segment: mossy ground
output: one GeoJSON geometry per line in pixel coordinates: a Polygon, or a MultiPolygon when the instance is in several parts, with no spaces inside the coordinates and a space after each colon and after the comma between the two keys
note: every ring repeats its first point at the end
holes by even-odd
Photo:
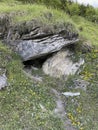
{"type": "MultiPolygon", "coordinates": [[[[0,68],[4,68],[7,70],[6,73],[8,78],[9,86],[4,89],[0,91],[0,130],[25,130],[23,129],[32,130],[40,130],[38,129],[47,130],[63,130],[63,125],[60,119],[55,115],[54,115],[53,111],[56,105],[55,100],[54,94],[51,93],[51,88],[54,88],[60,92],[65,91],[80,91],[81,94],[80,97],[68,98],[62,97],[66,104],[66,108],[67,116],[71,121],[73,126],[80,130],[97,130],[98,128],[98,71],[98,51],[97,49],[90,53],[84,55],[85,59],[85,65],[83,69],[82,73],[78,74],[74,76],[70,76],[67,82],[63,79],[54,79],[44,75],[43,83],[37,83],[26,77],[26,76],[23,72],[23,66],[21,62],[20,57],[5,46],[0,42],[0,68]],[[75,89],[69,87],[73,84],[73,80],[79,76],[86,80],[90,82],[89,86],[88,86],[86,91],[79,89],[75,90],[75,89]],[[43,111],[42,106],[47,110],[43,111]]],[[[19,14],[14,16],[14,20],[19,22],[26,20],[30,20],[33,18],[39,18],[45,22],[55,23],[59,22],[60,23],[66,21],[73,23],[78,30],[82,27],[82,31],[79,31],[80,35],[84,38],[91,41],[97,48],[98,44],[98,25],[87,21],[83,18],[76,16],[70,17],[63,12],[59,10],[55,10],[53,9],[47,8],[43,5],[23,5],[20,3],[8,3],[4,2],[0,4],[0,13],[4,13],[15,12],[11,14],[19,14]],[[51,20],[44,17],[45,12],[52,13],[53,16],[51,20]]]]}

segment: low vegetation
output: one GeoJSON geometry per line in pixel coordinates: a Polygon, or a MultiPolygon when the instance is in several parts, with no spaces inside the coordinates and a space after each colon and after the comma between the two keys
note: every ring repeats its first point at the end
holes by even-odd
{"type": "Polygon", "coordinates": [[[68,14],[71,16],[75,15],[84,17],[88,20],[94,22],[98,22],[97,10],[95,9],[94,8],[94,7],[88,4],[89,5],[79,4],[76,0],[76,2],[71,1],[73,0],[51,0],[53,1],[47,0],[19,0],[17,1],[22,1],[24,3],[29,3],[33,4],[36,3],[40,4],[44,4],[48,7],[50,7],[63,10],[68,14]]]}
{"type": "Polygon", "coordinates": [[[1,15],[3,13],[10,14],[11,18],[12,16],[15,23],[19,22],[28,21],[34,19],[38,19],[38,21],[42,21],[43,22],[52,25],[50,24],[55,24],[70,23],[74,25],[77,31],[78,29],[80,36],[81,38],[82,36],[82,39],[90,40],[92,44],[97,46],[98,42],[98,28],[97,23],[93,23],[80,16],[74,15],[70,17],[70,16],[63,11],[58,9],[47,8],[45,5],[31,4],[22,4],[19,2],[15,2],[17,3],[13,2],[12,3],[6,2],[8,3],[4,2],[1,2],[0,5],[0,11],[1,15]]]}
{"type": "MultiPolygon", "coordinates": [[[[78,128],[80,130],[97,130],[98,128],[98,121],[97,123],[98,117],[98,113],[97,109],[98,109],[97,105],[98,91],[98,80],[97,82],[98,76],[98,71],[97,73],[98,68],[97,63],[98,65],[98,50],[95,50],[91,53],[89,53],[85,55],[85,66],[81,73],[80,72],[79,77],[83,77],[84,80],[89,82],[88,87],[87,85],[86,91],[82,89],[81,91],[80,89],[81,95],[79,98],[74,98],[72,102],[72,100],[70,97],[67,101],[68,104],[67,107],[68,116],[72,122],[72,124],[78,128]]],[[[74,80],[77,79],[78,74],[73,77],[69,77],[69,80],[67,82],[67,89],[72,91],[76,91],[74,88],[74,80]]],[[[77,90],[78,91],[79,91],[79,87],[77,90]]],[[[65,88],[64,89],[65,91],[65,88]]]]}
{"type": "MultiPolygon", "coordinates": [[[[60,9],[47,8],[45,5],[31,4],[23,4],[19,1],[17,2],[13,0],[9,2],[3,0],[0,4],[0,14],[6,13],[8,15],[9,13],[13,20],[14,23],[26,21],[33,19],[37,19],[48,24],[69,23],[73,24],[78,31],[81,39],[89,41],[96,47],[93,51],[86,54],[83,54],[79,52],[77,56],[81,56],[79,54],[85,58],[85,65],[81,68],[82,72],[77,74],[74,76],[69,76],[68,80],[66,84],[64,79],[54,79],[48,76],[44,75],[40,69],[37,72],[41,76],[43,76],[43,82],[36,82],[30,79],[24,74],[23,69],[23,64],[22,64],[19,56],[15,53],[10,50],[10,49],[0,42],[0,68],[6,69],[6,74],[8,78],[9,86],[4,89],[0,91],[0,130],[25,130],[23,129],[31,130],[40,130],[38,129],[47,130],[64,130],[64,125],[60,117],[54,114],[54,110],[56,106],[56,98],[51,91],[52,88],[56,89],[60,93],[67,91],[77,92],[80,91],[81,95],[72,99],[72,97],[67,98],[62,95],[62,100],[66,103],[65,107],[66,113],[65,121],[67,117],[70,121],[72,126],[78,130],[98,130],[98,110],[97,106],[98,102],[98,57],[98,24],[91,22],[84,18],[78,15],[70,16],[62,10],[60,9]],[[90,83],[89,84],[86,89],[86,91],[80,88],[75,89],[73,85],[73,81],[78,78],[77,77],[90,83]]],[[[36,75],[36,72],[32,72],[33,73],[36,75]]]]}
{"type": "Polygon", "coordinates": [[[58,128],[63,129],[61,124],[62,124],[59,117],[58,119],[53,113],[53,109],[55,108],[55,102],[53,94],[50,93],[50,85],[48,85],[48,81],[45,83],[37,83],[27,78],[23,72],[23,66],[21,62],[20,63],[20,58],[9,49],[1,43],[0,44],[0,62],[0,68],[5,68],[8,79],[9,85],[5,90],[0,91],[0,129],[3,130],[19,130],[26,129],[31,130],[33,129],[38,130],[39,128],[45,130],[47,129],[50,130],[52,129],[55,130],[58,128]]]}

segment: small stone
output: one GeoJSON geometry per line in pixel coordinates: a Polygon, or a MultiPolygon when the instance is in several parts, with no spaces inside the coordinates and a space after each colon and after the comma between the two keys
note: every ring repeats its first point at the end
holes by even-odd
{"type": "Polygon", "coordinates": [[[7,86],[7,78],[5,74],[1,74],[3,75],[0,75],[0,90],[5,87],[7,86]]]}
{"type": "Polygon", "coordinates": [[[73,84],[75,88],[75,89],[79,89],[78,88],[83,90],[86,91],[87,87],[90,83],[87,81],[80,79],[75,79],[73,82],[73,84]]]}
{"type": "Polygon", "coordinates": [[[32,113],[32,117],[34,117],[34,113],[32,113]]]}
{"type": "Polygon", "coordinates": [[[41,104],[39,104],[39,105],[43,112],[46,112],[47,111],[45,107],[41,104]]]}
{"type": "Polygon", "coordinates": [[[62,94],[67,97],[72,96],[70,97],[76,96],[80,96],[80,92],[75,93],[71,92],[66,92],[62,93],[62,94]]]}

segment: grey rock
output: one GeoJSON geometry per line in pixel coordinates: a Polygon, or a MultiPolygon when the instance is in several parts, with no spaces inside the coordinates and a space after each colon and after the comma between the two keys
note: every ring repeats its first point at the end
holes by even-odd
{"type": "Polygon", "coordinates": [[[91,42],[90,41],[86,41],[81,44],[81,48],[82,52],[91,52],[94,48],[91,42]]]}
{"type": "Polygon", "coordinates": [[[25,61],[38,58],[44,56],[48,55],[54,52],[56,52],[60,50],[64,47],[69,45],[72,44],[76,43],[78,40],[79,39],[67,40],[63,39],[65,38],[58,36],[60,35],[56,35],[49,37],[38,40],[31,40],[19,41],[17,44],[16,48],[17,54],[18,52],[21,57],[22,57],[23,61],[25,61]]]}
{"type": "MultiPolygon", "coordinates": [[[[48,25],[43,23],[37,19],[38,20],[33,19],[33,20],[25,22],[18,23],[16,24],[12,24],[6,29],[7,31],[5,32],[5,26],[3,27],[1,23],[1,28],[4,29],[4,32],[3,32],[5,36],[2,39],[3,43],[5,43],[9,45],[12,49],[20,55],[23,61],[32,60],[33,60],[40,57],[49,55],[50,54],[56,52],[60,50],[64,47],[69,45],[72,44],[76,43],[78,40],[78,33],[74,26],[75,25],[73,25],[69,23],[59,23],[55,25],[53,24],[48,25]]],[[[0,37],[2,37],[2,30],[0,33],[0,37]]],[[[50,14],[49,15],[50,17],[50,14]]],[[[9,26],[9,23],[8,24],[9,26]]]]}
{"type": "Polygon", "coordinates": [[[94,48],[93,43],[92,45],[91,41],[85,40],[84,42],[81,38],[79,44],[77,44],[75,45],[75,49],[83,53],[87,53],[92,51],[94,48]]]}
{"type": "Polygon", "coordinates": [[[1,74],[3,75],[0,75],[0,90],[8,85],[7,80],[7,78],[5,74],[1,74]]]}
{"type": "Polygon", "coordinates": [[[87,81],[80,79],[74,79],[73,84],[73,86],[71,86],[76,88],[74,89],[78,89],[79,88],[85,91],[86,91],[87,87],[90,83],[87,81]]]}
{"type": "Polygon", "coordinates": [[[68,50],[64,50],[62,51],[61,51],[56,54],[47,60],[46,61],[43,65],[43,67],[42,67],[45,74],[47,74],[53,77],[60,77],[64,76],[66,79],[69,75],[73,75],[79,70],[80,66],[84,64],[84,60],[80,58],[78,62],[73,62],[71,58],[72,52],[71,52],[68,50]]]}
{"type": "Polygon", "coordinates": [[[40,103],[39,105],[42,111],[43,112],[47,112],[47,109],[44,107],[46,106],[44,106],[40,103]]]}
{"type": "Polygon", "coordinates": [[[5,37],[6,37],[8,31],[11,21],[9,16],[5,14],[1,14],[0,17],[0,39],[4,38],[5,37]]]}
{"type": "Polygon", "coordinates": [[[80,96],[80,92],[75,92],[77,93],[73,92],[75,93],[71,92],[63,92],[62,94],[67,97],[71,96],[72,97],[76,96],[80,96]]]}
{"type": "MultiPolygon", "coordinates": [[[[11,24],[11,25],[7,33],[7,39],[12,40],[29,40],[43,38],[50,35],[58,34],[63,35],[63,36],[69,38],[73,38],[74,36],[74,38],[78,36],[78,32],[74,26],[75,25],[73,25],[70,23],[63,23],[51,24],[47,24],[43,23],[37,19],[33,19],[33,20],[25,22],[21,22],[16,24],[11,24]]],[[[49,15],[50,17],[50,14],[49,15]]]]}

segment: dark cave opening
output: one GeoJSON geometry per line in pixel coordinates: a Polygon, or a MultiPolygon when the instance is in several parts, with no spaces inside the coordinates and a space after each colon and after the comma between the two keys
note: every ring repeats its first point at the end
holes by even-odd
{"type": "Polygon", "coordinates": [[[31,67],[32,66],[38,68],[42,68],[43,63],[49,58],[52,57],[53,54],[51,54],[49,55],[40,57],[33,60],[24,61],[23,63],[25,67],[31,67]]]}

